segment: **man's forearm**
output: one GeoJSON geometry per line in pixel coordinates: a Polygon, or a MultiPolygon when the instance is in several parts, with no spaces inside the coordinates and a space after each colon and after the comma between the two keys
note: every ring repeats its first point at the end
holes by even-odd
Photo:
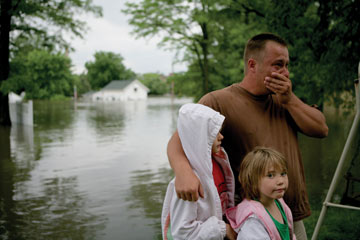
{"type": "Polygon", "coordinates": [[[167,148],[167,152],[169,161],[171,166],[174,171],[176,177],[175,182],[175,189],[178,197],[184,200],[193,201],[197,201],[199,196],[204,198],[204,193],[202,187],[198,178],[194,173],[182,147],[182,145],[178,133],[176,131],[169,141],[167,148]]]}
{"type": "Polygon", "coordinates": [[[191,167],[183,149],[181,143],[177,130],[170,139],[168,143],[167,150],[168,159],[171,167],[176,175],[185,171],[192,171],[191,167]]]}
{"type": "Polygon", "coordinates": [[[314,137],[326,137],[328,134],[328,129],[325,118],[321,111],[302,102],[297,96],[293,94],[292,99],[285,106],[298,126],[304,134],[314,137]]]}

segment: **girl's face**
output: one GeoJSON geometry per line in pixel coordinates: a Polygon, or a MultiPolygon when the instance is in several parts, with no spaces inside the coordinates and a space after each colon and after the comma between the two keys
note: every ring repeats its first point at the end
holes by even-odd
{"type": "Polygon", "coordinates": [[[212,147],[212,153],[218,153],[220,150],[221,146],[221,142],[224,137],[223,136],[220,132],[219,132],[214,141],[212,147]]]}
{"type": "Polygon", "coordinates": [[[262,203],[275,200],[283,197],[288,187],[288,177],[286,171],[280,171],[279,169],[275,169],[272,165],[270,168],[269,166],[265,172],[265,175],[261,177],[259,182],[260,202],[263,202],[262,203]]]}

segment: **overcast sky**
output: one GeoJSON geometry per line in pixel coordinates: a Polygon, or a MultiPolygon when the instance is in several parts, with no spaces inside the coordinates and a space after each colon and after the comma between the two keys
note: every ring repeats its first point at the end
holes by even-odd
{"type": "MultiPolygon", "coordinates": [[[[108,51],[120,54],[124,59],[124,65],[137,73],[160,72],[158,73],[168,74],[172,72],[172,63],[176,52],[172,52],[156,47],[161,38],[157,37],[149,39],[135,39],[135,36],[129,33],[134,29],[128,23],[129,17],[120,11],[124,8],[125,0],[94,0],[94,4],[101,6],[103,9],[103,18],[96,18],[91,15],[84,16],[86,22],[89,29],[82,39],[75,39],[71,40],[71,44],[75,51],[70,54],[74,68],[74,73],[82,73],[85,69],[85,62],[94,60],[94,53],[98,51],[108,51]]],[[[176,63],[173,68],[174,72],[182,71],[186,70],[186,66],[180,63],[176,63]]]]}

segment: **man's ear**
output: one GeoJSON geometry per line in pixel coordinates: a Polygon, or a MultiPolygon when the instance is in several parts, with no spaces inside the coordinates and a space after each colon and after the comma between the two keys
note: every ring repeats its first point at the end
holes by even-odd
{"type": "Polygon", "coordinates": [[[257,63],[256,60],[252,58],[250,58],[247,63],[247,68],[249,72],[255,72],[257,65],[256,67],[257,63]]]}

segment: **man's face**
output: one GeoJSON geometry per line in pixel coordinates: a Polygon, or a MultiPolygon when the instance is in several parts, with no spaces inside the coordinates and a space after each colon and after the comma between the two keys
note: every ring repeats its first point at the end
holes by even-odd
{"type": "Polygon", "coordinates": [[[259,85],[263,87],[265,92],[269,93],[269,90],[265,88],[264,81],[266,77],[271,77],[271,72],[276,72],[288,78],[289,78],[289,72],[288,68],[289,62],[289,55],[287,47],[281,45],[273,41],[268,41],[265,46],[265,48],[262,59],[259,59],[258,63],[257,76],[257,81],[259,85]]]}

